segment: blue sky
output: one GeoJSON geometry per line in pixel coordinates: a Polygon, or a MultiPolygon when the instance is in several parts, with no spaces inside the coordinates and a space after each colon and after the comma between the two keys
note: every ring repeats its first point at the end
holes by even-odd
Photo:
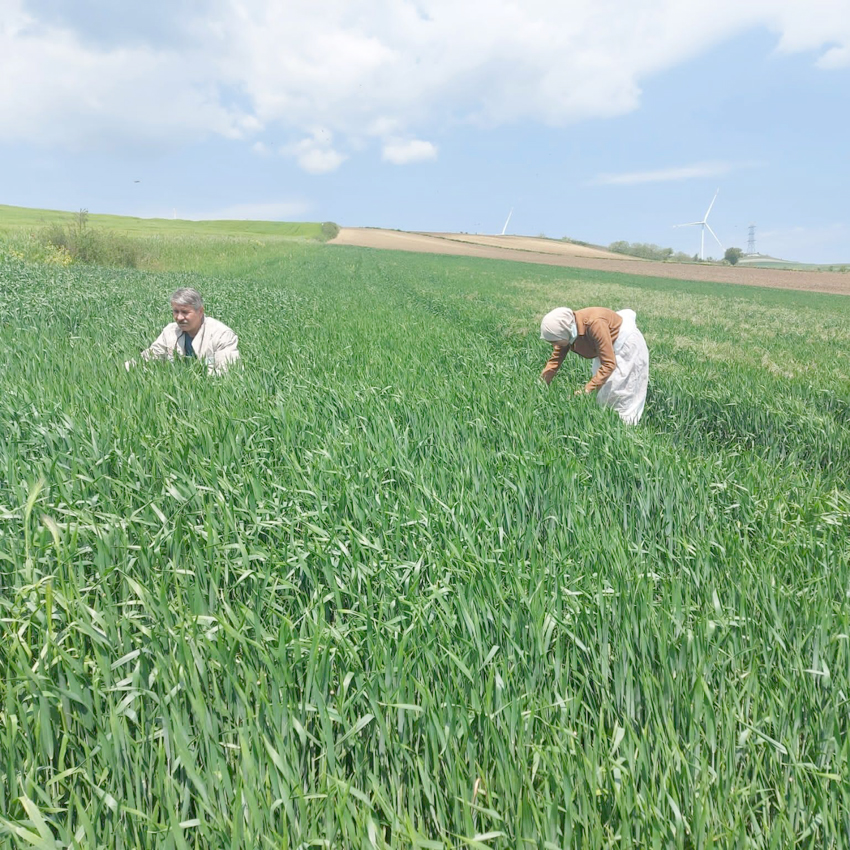
{"type": "MultiPolygon", "coordinates": [[[[150,0],[145,5],[94,0],[0,0],[0,204],[147,216],[338,221],[341,225],[498,233],[513,207],[509,232],[577,239],[605,245],[616,240],[650,242],[694,254],[699,248],[699,227],[673,229],[672,225],[701,219],[719,187],[709,222],[724,246],[747,247],[747,225],[755,223],[757,250],[803,262],[850,263],[850,0],[638,0],[464,0],[286,0],[150,0]]],[[[723,255],[709,236],[705,253],[723,255]]]]}

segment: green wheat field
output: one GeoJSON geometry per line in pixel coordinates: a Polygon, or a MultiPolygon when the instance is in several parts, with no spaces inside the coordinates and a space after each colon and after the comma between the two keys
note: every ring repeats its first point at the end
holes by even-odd
{"type": "Polygon", "coordinates": [[[155,272],[32,262],[0,249],[0,848],[263,848],[843,848],[850,834],[850,298],[675,281],[493,261],[368,251],[281,239],[211,236],[176,240],[155,272]],[[636,428],[572,392],[589,377],[589,363],[571,356],[549,389],[537,379],[551,348],[537,338],[540,316],[558,305],[633,307],[652,354],[646,416],[636,428]],[[162,363],[123,369],[169,320],[168,295],[182,285],[199,288],[211,314],[237,331],[245,367],[215,379],[190,365],[162,363]]]}

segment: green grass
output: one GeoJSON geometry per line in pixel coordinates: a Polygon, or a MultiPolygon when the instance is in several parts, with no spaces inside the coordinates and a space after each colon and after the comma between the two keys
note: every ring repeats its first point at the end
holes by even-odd
{"type": "MultiPolygon", "coordinates": [[[[225,237],[272,236],[307,239],[322,239],[322,224],[310,222],[280,222],[235,220],[231,221],[196,221],[172,219],[143,218],[90,213],[88,217],[89,226],[105,229],[132,236],[214,236],[225,237]]],[[[0,231],[13,231],[38,228],[54,225],[71,225],[77,220],[78,212],[47,210],[0,205],[0,231]]]]}
{"type": "Polygon", "coordinates": [[[0,252],[22,260],[60,266],[83,262],[118,268],[137,268],[155,271],[165,269],[214,269],[221,265],[234,266],[233,254],[239,268],[244,268],[244,259],[270,253],[279,256],[286,253],[290,244],[300,242],[323,242],[334,237],[339,229],[335,222],[309,223],[246,221],[195,221],[133,218],[129,217],[32,209],[0,205],[0,252]]]}
{"type": "Polygon", "coordinates": [[[286,243],[254,251],[241,242],[237,251],[175,249],[172,270],[153,273],[28,264],[0,252],[0,766],[0,846],[113,848],[844,847],[850,832],[850,533],[850,426],[850,299],[505,263],[286,243]],[[571,391],[587,378],[588,363],[570,357],[548,390],[537,378],[550,349],[536,337],[539,317],[555,304],[633,306],[651,349],[652,371],[646,415],[635,429],[571,391]],[[190,367],[155,363],[128,373],[121,367],[168,322],[167,294],[187,284],[203,291],[209,311],[238,332],[245,368],[215,380],[190,367]]]}
{"type": "Polygon", "coordinates": [[[745,254],[739,261],[738,265],[749,267],[810,271],[826,271],[847,272],[850,268],[850,263],[815,264],[790,261],[765,256],[749,257],[745,254]]]}

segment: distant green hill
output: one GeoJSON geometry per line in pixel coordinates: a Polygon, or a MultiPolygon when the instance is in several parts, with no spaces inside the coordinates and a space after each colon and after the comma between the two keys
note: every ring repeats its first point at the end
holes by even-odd
{"type": "MultiPolygon", "coordinates": [[[[326,239],[321,222],[285,222],[233,220],[229,221],[197,221],[174,219],[145,218],[89,213],[87,221],[89,226],[94,226],[132,235],[185,235],[189,234],[231,236],[259,235],[306,239],[326,239]]],[[[36,209],[4,205],[0,205],[0,232],[72,224],[78,217],[78,212],[36,209]]]]}
{"type": "Polygon", "coordinates": [[[774,269],[819,271],[850,271],[850,263],[818,264],[808,264],[772,257],[768,255],[755,254],[742,256],[738,262],[739,266],[774,269]]]}

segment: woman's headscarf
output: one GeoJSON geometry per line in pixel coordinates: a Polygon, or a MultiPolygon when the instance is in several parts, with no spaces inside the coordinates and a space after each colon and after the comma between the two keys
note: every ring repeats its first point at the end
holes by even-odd
{"type": "Polygon", "coordinates": [[[577,338],[577,330],[573,311],[569,308],[561,307],[553,310],[546,314],[541,322],[541,338],[551,343],[566,343],[571,344],[577,338]]]}

